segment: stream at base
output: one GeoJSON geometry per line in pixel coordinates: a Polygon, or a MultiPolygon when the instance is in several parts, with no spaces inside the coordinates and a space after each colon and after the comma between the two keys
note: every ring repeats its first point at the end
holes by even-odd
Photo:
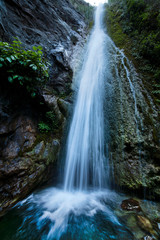
{"type": "Polygon", "coordinates": [[[39,193],[30,195],[29,197],[17,205],[10,215],[10,228],[8,224],[8,229],[11,231],[8,237],[2,235],[4,240],[11,239],[30,239],[34,240],[41,239],[87,239],[133,239],[132,236],[113,213],[116,203],[117,195],[113,192],[99,191],[79,192],[81,191],[66,192],[60,189],[54,188],[50,188],[39,193]],[[20,217],[16,218],[17,213],[20,217]],[[17,228],[16,235],[15,232],[16,227],[17,228]]]}
{"type": "MultiPolygon", "coordinates": [[[[48,187],[47,189],[37,191],[24,200],[20,202],[1,219],[0,224],[0,239],[5,240],[83,240],[141,240],[146,234],[146,232],[140,228],[136,221],[136,213],[123,211],[120,206],[121,201],[129,197],[122,194],[119,194],[113,191],[91,189],[86,192],[76,191],[69,192],[59,188],[48,187]]],[[[148,211],[148,217],[152,218],[156,217],[156,215],[160,217],[160,204],[148,201],[141,201],[141,205],[144,211],[148,211]]]]}

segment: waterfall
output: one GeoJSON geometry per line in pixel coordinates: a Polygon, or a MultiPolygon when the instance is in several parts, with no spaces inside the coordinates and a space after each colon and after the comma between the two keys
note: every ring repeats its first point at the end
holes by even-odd
{"type": "Polygon", "coordinates": [[[96,11],[95,22],[95,26],[90,38],[86,55],[85,56],[84,62],[80,76],[80,84],[72,121],[69,134],[68,140],[65,171],[64,188],[66,190],[71,190],[75,187],[80,190],[85,190],[90,186],[101,188],[104,187],[104,133],[103,135],[104,127],[103,105],[104,87],[104,74],[105,70],[104,47],[106,36],[103,30],[102,24],[103,10],[103,5],[99,5],[96,11]]]}
{"type": "MultiPolygon", "coordinates": [[[[119,133],[114,130],[118,127],[117,123],[123,123],[123,116],[130,120],[134,119],[133,123],[139,124],[140,115],[138,111],[136,94],[133,80],[130,76],[130,66],[129,62],[125,65],[126,60],[123,52],[116,47],[113,42],[103,29],[103,5],[98,5],[95,16],[95,25],[90,37],[86,53],[83,60],[83,65],[80,74],[78,74],[79,84],[74,110],[69,132],[66,152],[64,182],[62,188],[55,187],[51,187],[36,193],[31,194],[29,197],[18,204],[18,210],[22,209],[23,221],[17,231],[15,239],[34,239],[51,240],[74,239],[78,240],[99,239],[134,239],[131,231],[130,233],[116,215],[115,209],[119,207],[123,197],[109,189],[109,177],[114,178],[114,167],[110,150],[110,134],[114,135],[114,140],[119,133]],[[133,103],[133,110],[127,102],[129,94],[125,95],[125,88],[127,84],[133,103]],[[109,160],[111,166],[109,170],[109,160]]],[[[115,148],[120,147],[123,149],[123,141],[121,147],[115,144],[115,148]]],[[[121,133],[125,134],[123,128],[121,133]]]]}

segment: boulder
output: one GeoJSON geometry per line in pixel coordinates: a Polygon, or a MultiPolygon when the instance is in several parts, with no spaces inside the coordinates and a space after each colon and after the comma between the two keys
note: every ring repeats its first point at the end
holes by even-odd
{"type": "Polygon", "coordinates": [[[138,211],[138,212],[142,210],[138,201],[134,199],[130,198],[131,199],[124,200],[122,201],[121,206],[122,209],[128,211],[138,211]]]}
{"type": "Polygon", "coordinates": [[[149,219],[143,216],[139,215],[137,215],[137,220],[138,224],[140,227],[142,229],[148,232],[152,232],[153,231],[153,227],[149,219]]]}

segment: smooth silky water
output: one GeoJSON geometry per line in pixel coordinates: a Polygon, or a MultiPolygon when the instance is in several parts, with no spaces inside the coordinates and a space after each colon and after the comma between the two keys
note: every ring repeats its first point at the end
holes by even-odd
{"type": "Polygon", "coordinates": [[[84,58],[84,62],[80,74],[79,88],[75,105],[68,138],[65,164],[64,183],[62,188],[51,187],[34,193],[24,200],[20,202],[4,217],[0,220],[0,239],[5,240],[52,240],[56,239],[65,240],[102,240],[111,239],[128,240],[135,239],[132,232],[126,226],[122,214],[119,209],[121,201],[126,197],[108,189],[110,184],[109,179],[110,170],[104,142],[104,131],[105,127],[103,111],[104,109],[104,99],[105,81],[107,81],[108,91],[112,92],[111,83],[112,76],[110,68],[110,50],[117,52],[115,45],[104,31],[102,22],[103,16],[103,5],[97,7],[95,19],[95,25],[89,41],[87,51],[84,58]]]}

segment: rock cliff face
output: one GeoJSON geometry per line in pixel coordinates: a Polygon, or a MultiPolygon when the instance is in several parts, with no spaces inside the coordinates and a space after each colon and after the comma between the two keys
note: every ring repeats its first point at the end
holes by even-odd
{"type": "Polygon", "coordinates": [[[113,68],[112,91],[111,95],[106,94],[106,98],[107,110],[106,117],[109,123],[110,129],[109,152],[110,150],[110,163],[112,167],[113,180],[118,188],[127,189],[131,191],[136,191],[143,196],[144,193],[146,198],[159,198],[160,194],[160,168],[159,164],[160,154],[160,149],[159,138],[160,134],[159,129],[160,129],[159,120],[159,109],[148,92],[145,86],[145,82],[142,81],[142,75],[136,73],[136,70],[130,61],[124,57],[122,65],[121,56],[117,56],[117,63],[113,60],[113,68]]]}
{"type": "Polygon", "coordinates": [[[73,47],[77,42],[81,40],[85,26],[84,19],[81,14],[77,12],[67,0],[51,1],[40,0],[32,1],[23,1],[9,0],[5,1],[1,0],[1,5],[0,32],[0,38],[4,41],[9,41],[13,40],[13,37],[18,37],[29,49],[34,45],[40,45],[43,47],[46,54],[50,59],[52,63],[51,72],[51,80],[50,85],[54,85],[54,89],[65,92],[67,87],[70,82],[71,73],[69,63],[72,57],[72,53],[73,47]]]}
{"type": "Polygon", "coordinates": [[[29,49],[34,45],[41,45],[47,58],[48,58],[51,64],[50,73],[50,82],[36,99],[32,99],[24,92],[20,92],[8,83],[1,86],[0,91],[0,196],[0,210],[5,209],[12,205],[31,191],[37,185],[47,180],[51,169],[57,158],[59,150],[61,137],[61,132],[65,121],[67,105],[67,95],[71,92],[70,87],[72,80],[72,69],[70,64],[76,43],[82,42],[85,35],[85,30],[86,26],[83,16],[75,10],[69,1],[65,0],[40,0],[32,1],[2,0],[0,4],[1,17],[0,18],[0,40],[11,42],[14,37],[18,37],[21,42],[29,49]],[[54,111],[58,127],[53,133],[41,134],[37,127],[40,119],[47,110],[54,111]],[[59,94],[64,95],[62,100],[59,94]]]}
{"type": "Polygon", "coordinates": [[[112,109],[109,113],[109,119],[107,119],[110,124],[110,143],[109,147],[113,178],[115,181],[115,185],[119,188],[139,193],[146,198],[155,198],[159,199],[160,195],[160,166],[159,162],[160,156],[160,125],[159,121],[160,117],[160,111],[159,104],[156,102],[152,92],[153,88],[152,84],[154,84],[151,73],[146,74],[142,69],[140,72],[140,66],[145,67],[145,62],[141,59],[136,58],[135,52],[137,51],[136,46],[132,49],[132,40],[125,34],[120,20],[119,15],[123,16],[116,4],[114,8],[109,5],[107,8],[106,19],[108,32],[115,43],[121,50],[114,50],[111,56],[111,66],[113,75],[112,84],[112,91],[111,96],[106,95],[107,110],[112,109]],[[124,52],[129,57],[125,57],[124,52]],[[107,102],[109,98],[109,104],[107,102]]]}

